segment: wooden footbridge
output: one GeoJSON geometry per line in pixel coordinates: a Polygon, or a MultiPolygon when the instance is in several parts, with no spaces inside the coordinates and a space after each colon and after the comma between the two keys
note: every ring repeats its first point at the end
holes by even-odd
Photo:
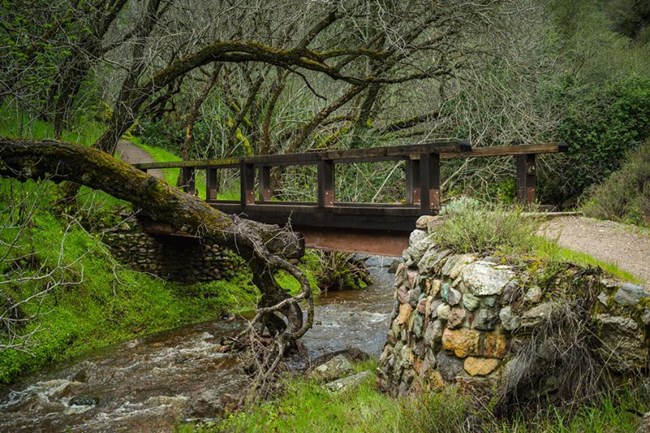
{"type": "MultiPolygon", "coordinates": [[[[451,140],[412,145],[343,150],[331,150],[296,154],[253,156],[239,158],[181,161],[177,162],[133,164],[141,170],[179,168],[185,181],[184,190],[189,193],[196,193],[196,175],[198,170],[205,170],[206,188],[205,194],[207,202],[219,210],[231,214],[240,214],[244,217],[266,223],[281,224],[290,223],[293,229],[304,234],[308,246],[321,248],[392,255],[399,255],[408,242],[408,233],[414,229],[416,219],[422,215],[436,215],[441,205],[440,182],[441,161],[458,158],[513,156],[516,169],[516,187],[518,199],[525,204],[535,202],[536,168],[536,154],[566,152],[567,146],[561,143],[473,148],[467,141],[451,140]],[[406,196],[398,203],[351,203],[337,201],[335,179],[337,166],[354,163],[376,163],[386,161],[405,161],[404,179],[406,196]],[[276,167],[303,166],[316,166],[316,202],[294,202],[280,201],[273,195],[271,187],[271,168],[276,167]],[[235,169],[239,172],[240,194],[239,200],[221,200],[217,199],[218,185],[218,170],[235,169]]],[[[154,232],[162,229],[151,226],[147,229],[154,232]]]]}

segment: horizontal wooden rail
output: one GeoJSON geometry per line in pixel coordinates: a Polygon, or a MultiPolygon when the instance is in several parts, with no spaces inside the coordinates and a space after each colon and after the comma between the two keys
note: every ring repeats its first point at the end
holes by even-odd
{"type": "Polygon", "coordinates": [[[206,170],[206,198],[209,203],[224,212],[245,214],[250,218],[270,223],[285,223],[289,220],[293,225],[373,230],[411,231],[416,218],[424,214],[436,214],[440,207],[440,160],[461,158],[514,156],[516,169],[516,186],[518,198],[525,204],[535,201],[536,168],[535,155],[540,154],[564,152],[568,147],[562,143],[554,143],[473,148],[464,140],[445,140],[412,145],[342,150],[315,151],[297,154],[251,156],[235,158],[133,164],[141,170],[175,168],[182,169],[183,188],[190,193],[195,193],[195,182],[196,170],[206,170]],[[335,198],[335,168],[337,164],[364,163],[374,163],[382,161],[405,161],[406,196],[403,203],[380,204],[374,203],[340,203],[335,198]],[[311,165],[316,165],[317,193],[316,202],[281,202],[272,200],[271,167],[311,165]],[[238,169],[241,188],[239,201],[217,200],[217,172],[224,169],[238,169]]]}

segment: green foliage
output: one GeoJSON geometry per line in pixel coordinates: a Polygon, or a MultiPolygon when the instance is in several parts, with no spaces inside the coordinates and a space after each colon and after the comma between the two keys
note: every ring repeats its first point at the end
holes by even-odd
{"type": "MultiPolygon", "coordinates": [[[[313,250],[307,250],[304,256],[300,260],[297,267],[301,270],[308,280],[313,293],[317,295],[320,291],[317,275],[322,271],[322,266],[317,252],[313,250]]],[[[298,281],[285,271],[279,271],[275,276],[277,282],[282,287],[291,295],[297,295],[302,291],[298,281]]]]}
{"type": "Polygon", "coordinates": [[[556,97],[567,109],[566,115],[558,127],[558,136],[570,146],[570,152],[557,169],[562,175],[554,174],[554,178],[546,178],[542,184],[541,195],[552,202],[561,202],[579,195],[591,185],[599,183],[621,166],[626,151],[638,148],[641,142],[650,137],[650,79],[636,79],[632,78],[613,82],[601,87],[581,85],[568,77],[563,84],[558,87],[556,97]]]}
{"type": "MultiPolygon", "coordinates": [[[[4,105],[0,107],[0,136],[15,138],[48,139],[52,139],[55,137],[54,130],[51,124],[35,118],[24,111],[4,105]]],[[[61,140],[90,146],[101,136],[105,128],[104,124],[91,120],[86,120],[73,127],[72,129],[64,130],[61,140]]]]}
{"type": "Polygon", "coordinates": [[[532,251],[535,244],[534,235],[540,222],[530,216],[524,217],[520,208],[509,209],[480,202],[476,200],[463,197],[449,203],[443,207],[441,214],[448,217],[444,222],[432,235],[435,242],[442,248],[448,248],[458,252],[493,252],[497,250],[508,252],[526,253],[532,251]]]}
{"type": "Polygon", "coordinates": [[[318,254],[320,258],[320,269],[316,275],[320,289],[325,292],[330,291],[364,289],[371,281],[367,270],[363,262],[356,261],[354,254],[335,251],[319,251],[318,254]]]}
{"type": "Polygon", "coordinates": [[[643,146],[628,152],[624,163],[619,170],[611,174],[606,181],[595,187],[582,207],[582,211],[588,216],[633,224],[650,226],[650,139],[643,146]]]}

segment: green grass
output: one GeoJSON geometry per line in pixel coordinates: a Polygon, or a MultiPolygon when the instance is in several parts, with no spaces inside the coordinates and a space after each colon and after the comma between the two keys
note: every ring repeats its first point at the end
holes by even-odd
{"type": "MultiPolygon", "coordinates": [[[[0,136],[15,138],[48,139],[54,139],[55,136],[53,126],[49,123],[35,118],[22,111],[18,111],[2,105],[0,108],[0,136]]],[[[103,124],[90,120],[88,120],[68,130],[64,130],[62,134],[61,140],[90,146],[100,137],[106,128],[103,124]]]]}
{"type": "MultiPolygon", "coordinates": [[[[9,383],[19,376],[35,371],[49,364],[73,358],[110,344],[186,324],[213,319],[226,311],[237,312],[253,309],[260,293],[250,284],[250,274],[243,272],[234,281],[218,281],[191,285],[167,282],[154,277],[127,269],[115,261],[96,235],[88,233],[73,219],[65,220],[50,213],[53,185],[45,182],[20,184],[14,181],[0,179],[0,294],[15,301],[25,299],[49,286],[53,288],[46,294],[22,305],[23,314],[36,317],[20,333],[25,334],[34,333],[28,344],[21,348],[0,351],[0,383],[9,383]],[[19,214],[34,204],[35,210],[28,224],[19,224],[19,214]],[[29,266],[29,257],[35,265],[29,266]]],[[[3,327],[0,331],[0,343],[8,341],[3,327]]],[[[95,202],[102,199],[89,195],[86,200],[95,202]]]]}
{"type": "MultiPolygon", "coordinates": [[[[469,397],[450,387],[442,391],[425,393],[420,396],[407,399],[395,399],[379,391],[375,385],[376,378],[374,373],[360,387],[337,394],[328,392],[318,384],[306,378],[290,377],[284,379],[285,388],[283,393],[274,399],[228,415],[222,420],[201,425],[193,424],[178,425],[176,433],[205,433],[228,432],[236,433],[291,432],[329,433],[333,432],[366,433],[462,433],[467,432],[564,433],[594,432],[603,433],[633,432],[639,419],[625,409],[645,410],[643,401],[639,396],[629,393],[603,398],[601,402],[593,406],[585,406],[572,415],[551,409],[534,414],[516,414],[512,419],[498,419],[492,416],[487,408],[473,408],[469,397]]],[[[356,366],[357,370],[365,369],[374,372],[376,368],[375,360],[356,366]]]]}

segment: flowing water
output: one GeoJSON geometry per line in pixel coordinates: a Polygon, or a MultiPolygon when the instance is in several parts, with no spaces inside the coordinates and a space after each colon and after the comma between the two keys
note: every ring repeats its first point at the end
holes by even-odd
{"type": "MultiPolygon", "coordinates": [[[[20,383],[0,390],[0,433],[35,432],[128,432],[132,433],[169,432],[178,422],[209,417],[220,413],[224,403],[246,385],[246,377],[234,355],[219,352],[222,337],[236,333],[243,326],[241,321],[218,321],[191,326],[120,344],[80,361],[31,377],[20,383]]],[[[365,290],[329,293],[321,296],[317,303],[314,326],[302,339],[311,358],[334,351],[354,347],[378,358],[384,344],[392,302],[392,278],[384,268],[393,260],[372,257],[367,262],[375,283],[365,290]]]]}

